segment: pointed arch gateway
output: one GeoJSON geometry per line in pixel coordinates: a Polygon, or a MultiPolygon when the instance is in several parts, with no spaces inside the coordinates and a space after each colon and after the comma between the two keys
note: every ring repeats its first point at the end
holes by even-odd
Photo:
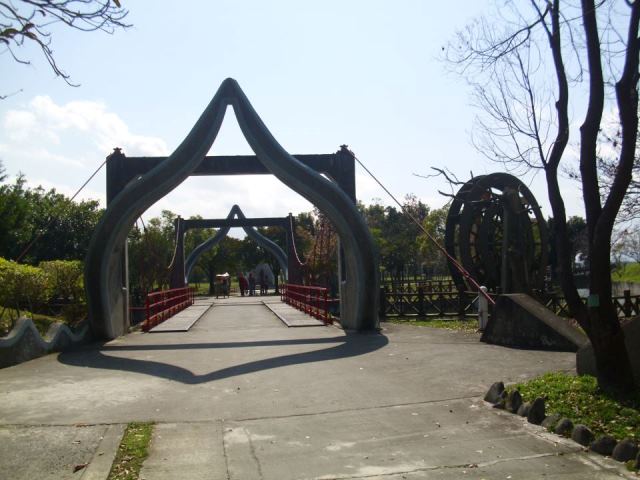
{"type": "MultiPolygon", "coordinates": [[[[177,276],[182,274],[184,270],[184,285],[188,284],[188,280],[192,271],[201,255],[210,250],[224,239],[230,230],[232,221],[236,218],[241,222],[247,219],[238,205],[234,205],[227,216],[225,225],[220,227],[216,233],[211,237],[195,247],[189,254],[184,262],[180,266],[180,259],[176,258],[179,249],[177,244],[172,264],[169,268],[173,267],[178,269],[177,276]]],[[[250,238],[270,253],[275,258],[286,278],[288,267],[288,257],[281,247],[270,239],[262,234],[251,226],[245,225],[241,226],[249,238],[250,238]]],[[[177,231],[185,233],[188,229],[188,220],[183,228],[176,228],[177,231]]],[[[288,218],[281,218],[282,227],[288,224],[288,218]]],[[[183,237],[177,239],[177,243],[183,241],[183,237]]],[[[208,223],[205,219],[204,224],[208,223]]]]}
{"type": "Polygon", "coordinates": [[[335,183],[329,180],[285,151],[268,130],[235,80],[228,78],[222,84],[188,135],[172,154],[146,173],[134,177],[110,202],[92,237],[85,263],[85,283],[90,325],[95,337],[110,340],[125,333],[128,323],[125,312],[128,302],[127,282],[122,279],[128,277],[126,259],[126,237],[135,221],[144,211],[179,185],[203,162],[218,133],[228,105],[232,106],[241,130],[260,163],[285,184],[319,208],[333,222],[344,251],[344,278],[341,282],[341,325],[348,330],[364,331],[378,328],[378,268],[372,238],[364,221],[351,198],[335,183]]]}

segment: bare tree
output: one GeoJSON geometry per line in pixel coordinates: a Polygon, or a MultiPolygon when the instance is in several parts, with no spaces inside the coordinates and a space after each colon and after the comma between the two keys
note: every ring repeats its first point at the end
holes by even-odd
{"type": "Polygon", "coordinates": [[[496,18],[480,20],[469,25],[445,51],[450,66],[470,80],[479,111],[474,144],[489,158],[504,163],[507,168],[523,170],[542,169],[546,177],[549,199],[553,212],[559,280],[572,315],[586,332],[594,348],[599,384],[602,388],[627,392],[634,390],[634,382],[621,328],[611,297],[611,240],[614,223],[631,182],[638,135],[638,84],[640,0],[583,0],[577,5],[573,2],[529,0],[527,7],[523,2],[508,2],[496,13],[503,18],[496,28],[496,18]],[[565,206],[558,178],[560,164],[566,154],[570,131],[570,93],[576,105],[586,102],[586,113],[580,130],[579,151],[579,167],[587,225],[590,286],[588,305],[584,305],[577,292],[571,269],[571,253],[565,206]],[[608,193],[601,198],[601,181],[598,174],[598,138],[608,93],[616,100],[620,130],[620,148],[608,193]]]}
{"type": "Polygon", "coordinates": [[[636,229],[626,229],[621,232],[622,239],[620,243],[623,244],[621,248],[623,255],[637,263],[640,263],[640,230],[636,229]]]}
{"type": "Polygon", "coordinates": [[[70,75],[64,72],[57,63],[51,46],[52,36],[50,29],[51,25],[61,23],[74,29],[87,32],[99,30],[110,34],[119,28],[128,28],[128,24],[123,22],[129,11],[122,8],[119,0],[20,0],[12,1],[0,1],[0,53],[8,54],[16,61],[23,64],[30,64],[29,60],[21,57],[18,52],[25,44],[34,43],[39,47],[53,71],[70,85],[75,86],[70,79],[70,75]]]}
{"type": "MultiPolygon", "coordinates": [[[[617,170],[617,159],[620,155],[621,137],[621,129],[616,125],[615,131],[611,132],[610,129],[603,128],[601,132],[601,137],[602,141],[600,145],[601,149],[598,156],[598,169],[602,187],[601,196],[607,195],[614,183],[617,170]]],[[[636,149],[636,155],[632,171],[632,178],[626,194],[623,200],[617,220],[621,223],[635,222],[640,220],[640,158],[638,155],[639,150],[637,144],[636,149]]]]}

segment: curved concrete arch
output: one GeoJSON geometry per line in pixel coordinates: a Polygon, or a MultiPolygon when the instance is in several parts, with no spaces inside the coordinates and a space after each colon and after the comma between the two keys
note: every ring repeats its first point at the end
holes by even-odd
{"type": "Polygon", "coordinates": [[[218,244],[227,236],[230,230],[229,226],[218,229],[215,235],[205,241],[194,248],[194,250],[190,253],[185,262],[185,284],[188,284],[188,280],[192,271],[200,256],[218,244]]]}
{"type": "Polygon", "coordinates": [[[229,78],[224,81],[207,107],[185,139],[169,157],[148,172],[135,178],[113,199],[94,231],[85,262],[85,282],[90,324],[93,332],[98,338],[112,339],[125,333],[126,323],[124,315],[127,291],[122,286],[122,280],[126,275],[126,268],[122,260],[127,235],[134,222],[143,212],[185,180],[203,160],[217,136],[228,105],[232,106],[243,134],[262,164],[281,181],[315,205],[329,217],[335,227],[345,251],[346,277],[341,300],[341,322],[344,328],[355,330],[370,330],[378,327],[378,272],[372,237],[362,217],[349,197],[335,184],[288,154],[270,133],[235,80],[229,78]]]}
{"type": "MultiPolygon", "coordinates": [[[[257,243],[274,256],[278,262],[282,271],[287,278],[287,256],[281,247],[252,227],[242,227],[248,236],[257,243]]],[[[185,262],[185,283],[187,283],[191,273],[198,259],[201,255],[215,246],[227,235],[230,229],[229,227],[223,227],[218,230],[215,235],[199,245],[190,253],[185,262]]],[[[227,217],[227,221],[236,217],[242,219],[247,219],[238,205],[234,205],[227,217]]]]}

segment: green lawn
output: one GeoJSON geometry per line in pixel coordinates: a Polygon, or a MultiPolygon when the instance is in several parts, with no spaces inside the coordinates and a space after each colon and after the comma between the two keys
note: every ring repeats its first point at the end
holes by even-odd
{"type": "Polygon", "coordinates": [[[589,427],[597,437],[607,433],[619,440],[630,438],[636,442],[640,442],[640,392],[633,397],[621,399],[613,397],[599,390],[596,379],[591,376],[575,376],[562,373],[549,373],[514,386],[520,391],[524,401],[532,401],[538,397],[546,397],[546,411],[547,415],[555,413],[572,420],[574,424],[583,424],[589,427]]]}
{"type": "Polygon", "coordinates": [[[622,268],[612,273],[612,280],[616,282],[621,282],[640,283],[640,263],[635,263],[631,264],[627,264],[622,270],[622,268]]]}
{"type": "Polygon", "coordinates": [[[421,327],[427,327],[468,332],[476,332],[478,328],[478,321],[475,319],[462,320],[455,318],[448,319],[446,318],[422,319],[418,319],[414,317],[389,317],[385,319],[388,323],[405,324],[421,327]]]}
{"type": "MultiPolygon", "coordinates": [[[[190,281],[189,286],[196,289],[196,295],[209,295],[209,286],[208,282],[196,283],[190,281]]],[[[230,285],[231,292],[239,292],[239,287],[237,279],[232,278],[230,285]]]]}

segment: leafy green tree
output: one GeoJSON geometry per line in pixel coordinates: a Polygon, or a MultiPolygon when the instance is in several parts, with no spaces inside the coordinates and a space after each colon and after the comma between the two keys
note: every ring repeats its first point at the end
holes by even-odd
{"type": "Polygon", "coordinates": [[[15,259],[22,255],[20,261],[35,264],[47,260],[59,259],[64,260],[80,260],[84,259],[92,233],[103,212],[98,202],[93,200],[76,202],[53,189],[46,191],[41,187],[31,189],[26,187],[26,178],[20,174],[13,183],[0,185],[0,217],[4,219],[0,226],[0,256],[15,259]]]}
{"type": "Polygon", "coordinates": [[[23,175],[19,175],[13,184],[4,184],[0,186],[0,218],[2,218],[2,222],[0,222],[0,256],[6,258],[15,258],[20,254],[19,249],[26,247],[28,240],[27,226],[30,213],[30,206],[26,196],[26,180],[23,175]]]}
{"type": "MultiPolygon", "coordinates": [[[[215,279],[215,264],[212,263],[215,255],[215,246],[214,249],[209,250],[200,255],[197,262],[192,271],[190,281],[194,281],[198,283],[202,281],[208,281],[210,288],[214,285],[215,279]]],[[[199,245],[215,235],[216,229],[190,229],[185,236],[185,258],[199,245]]],[[[201,219],[201,216],[193,216],[189,219],[201,219]]]]}
{"type": "MultiPolygon", "coordinates": [[[[387,207],[377,204],[367,206],[359,206],[374,238],[378,249],[381,267],[395,280],[401,280],[407,272],[418,273],[421,269],[424,259],[417,240],[423,233],[410,217],[393,207],[387,207]]],[[[414,195],[407,195],[403,205],[407,212],[420,222],[424,222],[429,212],[429,207],[423,203],[414,195]]]]}
{"type": "MultiPolygon", "coordinates": [[[[418,239],[420,251],[426,266],[426,270],[435,275],[448,275],[448,269],[446,257],[434,243],[432,240],[422,233],[418,239]]],[[[438,209],[430,210],[423,222],[423,225],[432,238],[436,240],[440,245],[444,245],[444,240],[446,224],[446,220],[448,212],[448,204],[438,209]]]]}
{"type": "Polygon", "coordinates": [[[25,261],[35,264],[47,260],[79,260],[85,257],[93,231],[103,213],[98,201],[93,200],[77,202],[72,201],[63,194],[57,193],[54,189],[47,191],[40,187],[28,191],[27,197],[31,206],[30,225],[30,239],[33,243],[25,257],[25,261]]]}
{"type": "Polygon", "coordinates": [[[79,302],[84,299],[83,275],[83,265],[81,261],[77,260],[70,261],[58,260],[40,262],[39,267],[45,274],[48,287],[48,294],[49,298],[56,300],[79,302]]]}
{"type": "Polygon", "coordinates": [[[160,217],[154,217],[145,223],[141,221],[134,226],[130,232],[128,239],[130,288],[135,295],[141,296],[150,291],[168,286],[169,274],[169,267],[175,247],[175,234],[173,224],[176,215],[169,211],[164,210],[160,217]]]}
{"type": "MultiPolygon", "coordinates": [[[[585,218],[578,216],[572,216],[567,219],[567,233],[569,241],[570,254],[572,259],[572,267],[576,268],[576,257],[580,254],[584,255],[586,260],[586,254],[588,250],[587,228],[585,218]]],[[[557,265],[557,256],[555,234],[556,230],[554,224],[554,219],[550,217],[547,221],[549,229],[549,240],[550,248],[549,263],[551,266],[555,277],[557,265]]]]}

